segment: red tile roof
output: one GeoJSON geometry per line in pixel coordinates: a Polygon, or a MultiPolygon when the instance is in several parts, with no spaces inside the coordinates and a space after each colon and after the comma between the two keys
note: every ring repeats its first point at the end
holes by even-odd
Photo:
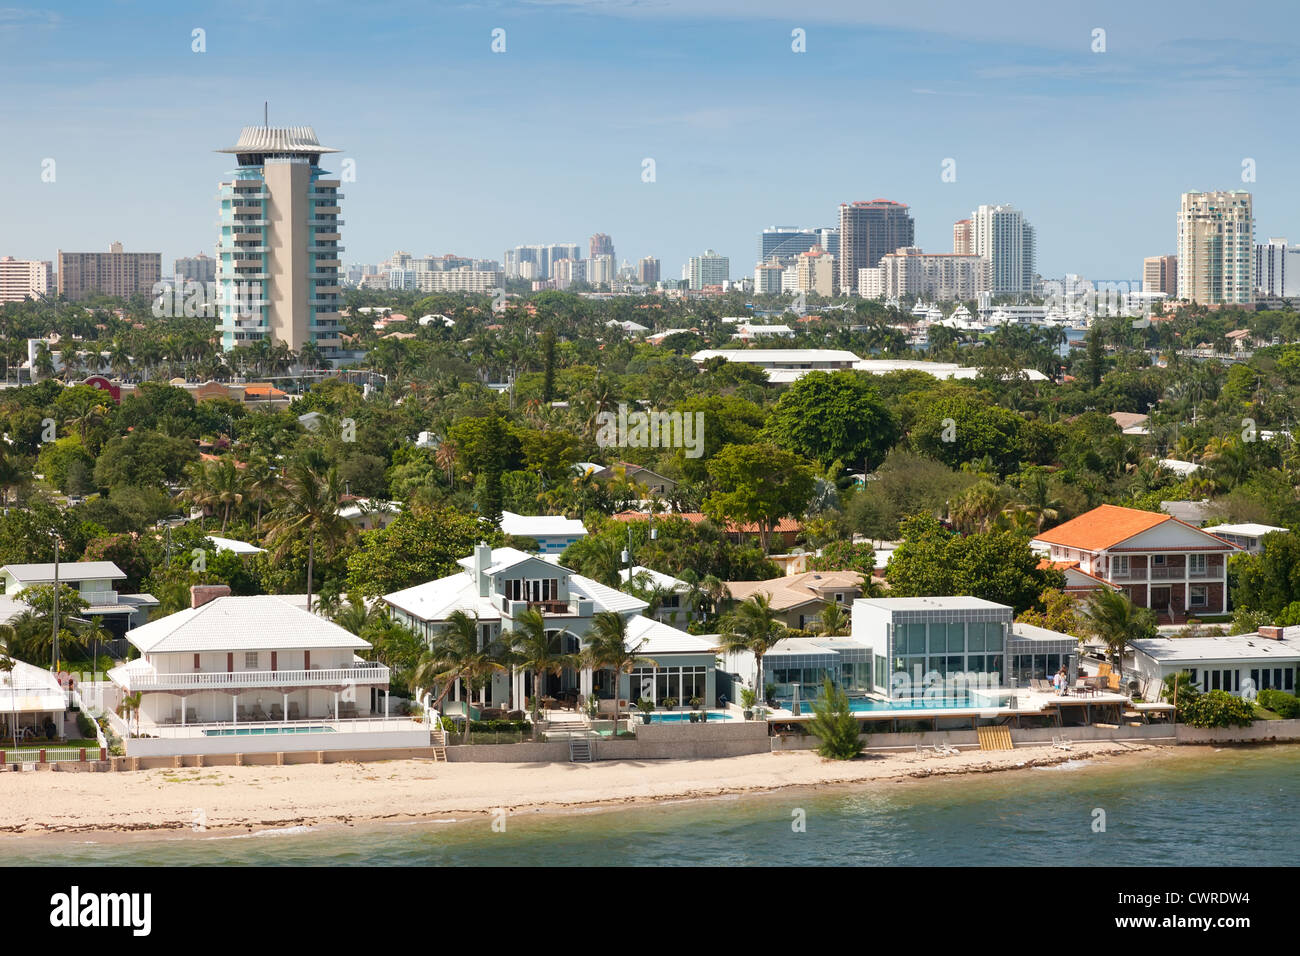
{"type": "MultiPolygon", "coordinates": [[[[692,524],[698,524],[708,519],[706,515],[700,512],[670,512],[659,515],[660,518],[682,518],[692,524]]],[[[790,533],[799,532],[803,526],[793,518],[781,518],[772,530],[775,533],[790,533]]],[[[748,523],[740,525],[729,521],[723,530],[732,533],[759,533],[759,526],[755,523],[748,523]]],[[[647,520],[647,516],[644,512],[626,511],[611,515],[616,520],[625,522],[647,520]]]]}
{"type": "Polygon", "coordinates": [[[1167,521],[1175,520],[1171,516],[1161,513],[1104,504],[1080,516],[1038,535],[1035,540],[1045,543],[1091,551],[1097,551],[1112,547],[1127,539],[1167,521]]]}

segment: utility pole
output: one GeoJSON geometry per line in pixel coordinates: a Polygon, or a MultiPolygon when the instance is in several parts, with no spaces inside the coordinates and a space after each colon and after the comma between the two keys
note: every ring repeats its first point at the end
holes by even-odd
{"type": "Polygon", "coordinates": [[[59,655],[59,606],[60,586],[59,573],[60,541],[56,532],[54,538],[54,574],[53,597],[52,653],[53,659],[51,671],[57,674],[59,655]]]}

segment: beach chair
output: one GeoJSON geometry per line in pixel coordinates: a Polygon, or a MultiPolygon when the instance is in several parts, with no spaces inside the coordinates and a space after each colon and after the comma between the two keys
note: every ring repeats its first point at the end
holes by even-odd
{"type": "Polygon", "coordinates": [[[936,752],[942,756],[951,756],[959,754],[960,752],[958,748],[946,742],[944,742],[935,746],[936,752]]]}
{"type": "Polygon", "coordinates": [[[290,721],[296,721],[301,719],[300,708],[298,703],[292,700],[289,705],[288,717],[290,721]]]}
{"type": "Polygon", "coordinates": [[[284,713],[282,705],[278,704],[274,704],[271,706],[270,715],[272,721],[282,721],[284,717],[284,713]]]}
{"type": "Polygon", "coordinates": [[[1054,749],[1065,750],[1067,751],[1072,749],[1071,741],[1067,737],[1061,736],[1054,736],[1053,738],[1052,745],[1054,749]]]}

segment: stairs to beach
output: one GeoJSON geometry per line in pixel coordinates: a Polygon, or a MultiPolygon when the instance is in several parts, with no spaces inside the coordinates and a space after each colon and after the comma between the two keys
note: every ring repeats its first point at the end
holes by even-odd
{"type": "Polygon", "coordinates": [[[447,762],[447,749],[446,734],[439,721],[431,725],[430,734],[430,740],[433,750],[433,758],[435,762],[447,762]]]}
{"type": "Polygon", "coordinates": [[[1010,733],[1010,729],[1006,725],[984,726],[976,727],[981,750],[989,751],[998,750],[1013,750],[1014,746],[1010,733]]]}
{"type": "Polygon", "coordinates": [[[594,758],[590,738],[571,737],[569,740],[570,762],[591,762],[594,758]]]}

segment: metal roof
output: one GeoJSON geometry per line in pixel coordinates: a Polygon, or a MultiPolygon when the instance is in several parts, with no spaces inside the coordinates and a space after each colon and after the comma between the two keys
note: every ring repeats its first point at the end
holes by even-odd
{"type": "Polygon", "coordinates": [[[249,126],[243,128],[235,146],[220,149],[216,152],[229,153],[302,152],[319,154],[340,152],[339,150],[322,146],[311,126],[282,127],[249,126]]]}

